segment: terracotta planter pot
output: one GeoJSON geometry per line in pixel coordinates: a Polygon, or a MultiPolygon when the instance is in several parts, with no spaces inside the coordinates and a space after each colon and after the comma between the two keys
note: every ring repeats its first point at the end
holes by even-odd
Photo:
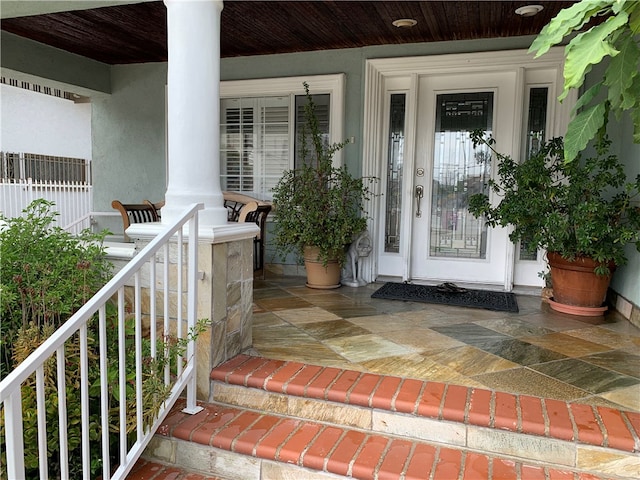
{"type": "Polygon", "coordinates": [[[318,257],[320,250],[316,247],[304,247],[304,259],[307,276],[307,281],[306,286],[310,288],[319,289],[331,289],[340,287],[341,268],[337,260],[330,259],[325,267],[322,262],[318,257]]]}
{"type": "MultiPolygon", "coordinates": [[[[603,276],[594,274],[594,270],[599,263],[587,257],[578,257],[572,262],[565,259],[555,252],[548,252],[547,257],[551,270],[551,276],[553,291],[553,300],[558,303],[568,305],[591,308],[601,308],[604,302],[612,275],[603,276]]],[[[609,267],[612,273],[615,267],[611,263],[609,267]]]]}

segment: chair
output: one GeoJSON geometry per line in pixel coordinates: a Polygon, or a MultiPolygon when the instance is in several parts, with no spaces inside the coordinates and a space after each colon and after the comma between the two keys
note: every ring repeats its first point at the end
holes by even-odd
{"type": "Polygon", "coordinates": [[[165,202],[164,200],[154,203],[146,199],[142,201],[144,202],[143,203],[151,206],[154,208],[159,219],[161,219],[161,208],[165,206],[165,202]]]}
{"type": "Polygon", "coordinates": [[[268,202],[263,202],[252,197],[239,193],[223,191],[224,205],[228,211],[228,220],[240,222],[253,222],[260,227],[260,231],[254,239],[254,275],[259,276],[264,279],[264,255],[266,235],[266,219],[272,208],[272,204],[268,202]],[[251,207],[245,211],[244,207],[251,207]]]}
{"type": "Polygon", "coordinates": [[[133,223],[139,223],[156,222],[160,221],[157,211],[153,205],[148,203],[136,204],[124,204],[117,200],[113,200],[111,206],[115,209],[119,211],[122,217],[125,241],[130,241],[130,238],[126,234],[127,228],[133,223]]]}

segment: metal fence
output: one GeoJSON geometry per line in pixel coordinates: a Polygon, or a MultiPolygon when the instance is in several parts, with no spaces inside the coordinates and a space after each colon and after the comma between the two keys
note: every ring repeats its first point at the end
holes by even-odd
{"type": "Polygon", "coordinates": [[[92,200],[93,196],[91,181],[90,162],[84,159],[25,153],[0,152],[0,212],[6,217],[11,218],[20,216],[22,212],[33,200],[41,198],[55,203],[53,210],[59,213],[56,220],[59,227],[65,228],[86,216],[93,210],[92,200]]]}

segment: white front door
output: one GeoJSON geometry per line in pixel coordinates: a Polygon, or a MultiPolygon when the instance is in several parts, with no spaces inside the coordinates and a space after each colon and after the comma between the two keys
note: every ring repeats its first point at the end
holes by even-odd
{"type": "Polygon", "coordinates": [[[513,246],[508,237],[508,231],[502,228],[488,229],[481,220],[468,213],[468,199],[472,194],[482,192],[487,181],[496,175],[496,162],[486,147],[473,147],[469,133],[475,129],[485,130],[496,140],[495,149],[509,156],[518,151],[518,126],[521,110],[514,107],[522,102],[518,95],[518,74],[516,70],[496,73],[477,73],[465,75],[435,75],[423,76],[419,78],[415,160],[413,171],[409,173],[413,182],[413,202],[410,274],[411,280],[460,282],[497,285],[510,289],[513,269],[513,246]]]}

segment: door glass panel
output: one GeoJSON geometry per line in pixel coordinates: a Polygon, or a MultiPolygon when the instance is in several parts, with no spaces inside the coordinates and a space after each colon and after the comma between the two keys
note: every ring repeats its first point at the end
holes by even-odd
{"type": "MultiPolygon", "coordinates": [[[[527,125],[525,144],[526,149],[524,159],[537,152],[541,145],[546,139],[546,125],[548,98],[548,87],[539,87],[529,89],[529,103],[527,125]]],[[[530,252],[525,249],[523,245],[520,245],[519,252],[519,260],[537,261],[538,252],[530,252]]]]}
{"type": "Polygon", "coordinates": [[[491,163],[491,155],[487,146],[479,146],[474,149],[469,133],[478,127],[491,135],[493,123],[493,92],[471,93],[442,94],[437,95],[436,108],[436,123],[434,147],[429,255],[435,257],[463,258],[486,259],[486,246],[487,229],[482,218],[477,219],[468,212],[468,197],[474,194],[483,192],[490,177],[491,163]]]}
{"type": "Polygon", "coordinates": [[[401,226],[402,188],[404,143],[405,137],[405,114],[406,94],[391,94],[388,148],[387,175],[385,218],[385,252],[399,253],[401,226]]]}

